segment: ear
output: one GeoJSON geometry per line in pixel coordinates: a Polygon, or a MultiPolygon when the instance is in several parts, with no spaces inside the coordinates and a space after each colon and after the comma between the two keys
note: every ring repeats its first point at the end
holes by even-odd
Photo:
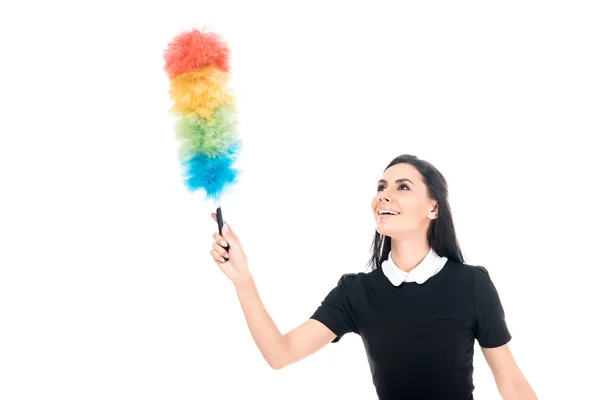
{"type": "Polygon", "coordinates": [[[438,204],[437,202],[433,202],[430,211],[429,216],[432,220],[437,218],[438,216],[438,204]]]}

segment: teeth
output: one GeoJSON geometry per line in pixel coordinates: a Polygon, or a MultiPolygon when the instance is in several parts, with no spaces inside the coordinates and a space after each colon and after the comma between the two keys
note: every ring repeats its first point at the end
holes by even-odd
{"type": "Polygon", "coordinates": [[[387,214],[393,215],[397,215],[398,213],[391,211],[385,210],[381,210],[377,213],[380,215],[387,214]]]}

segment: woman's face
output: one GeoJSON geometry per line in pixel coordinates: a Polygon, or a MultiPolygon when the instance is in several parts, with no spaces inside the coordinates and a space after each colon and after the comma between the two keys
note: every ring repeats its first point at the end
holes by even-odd
{"type": "Polygon", "coordinates": [[[412,233],[426,233],[431,220],[437,218],[437,202],[427,197],[427,188],[418,170],[409,163],[401,163],[392,166],[385,171],[381,179],[377,184],[377,191],[372,201],[372,211],[377,224],[377,230],[380,234],[392,237],[399,234],[412,233]],[[378,210],[385,209],[397,212],[397,215],[379,215],[378,210]]]}

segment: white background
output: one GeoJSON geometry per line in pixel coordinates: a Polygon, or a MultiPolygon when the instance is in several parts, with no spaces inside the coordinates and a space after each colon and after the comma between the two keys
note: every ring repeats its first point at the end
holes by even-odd
{"type": "MultiPolygon", "coordinates": [[[[384,167],[399,154],[412,153],[434,164],[446,176],[459,241],[468,263],[486,266],[500,294],[513,340],[509,343],[519,365],[541,399],[597,398],[598,323],[598,146],[600,98],[599,15],[595,2],[568,1],[440,2],[282,2],[172,1],[155,2],[13,2],[0,10],[1,73],[0,162],[1,183],[0,234],[0,399],[328,399],[377,399],[359,335],[350,334],[308,358],[277,372],[270,369],[252,341],[233,286],[208,255],[217,226],[209,215],[216,207],[199,192],[188,194],[181,182],[162,50],[182,30],[207,27],[223,36],[232,50],[231,86],[236,92],[244,149],[239,159],[242,179],[221,202],[225,218],[242,239],[262,300],[283,334],[307,320],[343,273],[365,271],[375,224],[369,205],[384,167]]],[[[500,399],[491,373],[476,344],[474,383],[476,399],[500,399]]]]}

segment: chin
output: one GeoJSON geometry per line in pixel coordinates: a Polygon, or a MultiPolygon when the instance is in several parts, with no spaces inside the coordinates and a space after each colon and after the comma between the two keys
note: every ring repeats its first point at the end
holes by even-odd
{"type": "Polygon", "coordinates": [[[393,226],[381,226],[381,225],[376,227],[376,229],[379,233],[383,235],[392,236],[403,232],[403,230],[401,227],[393,226]]]}
{"type": "Polygon", "coordinates": [[[391,233],[395,231],[394,229],[390,229],[389,227],[385,227],[377,226],[376,229],[380,234],[387,235],[389,236],[390,234],[391,233]]]}

